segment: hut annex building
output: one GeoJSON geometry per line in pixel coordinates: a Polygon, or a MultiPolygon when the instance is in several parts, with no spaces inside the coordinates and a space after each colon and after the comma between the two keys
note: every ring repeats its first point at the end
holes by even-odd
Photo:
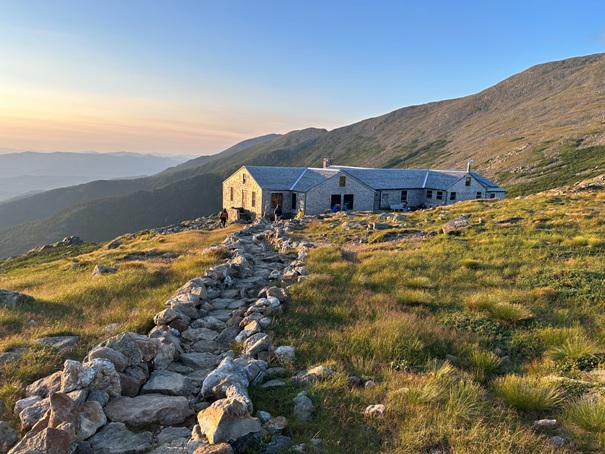
{"type": "Polygon", "coordinates": [[[464,200],[490,198],[504,199],[504,189],[471,170],[471,160],[466,171],[363,168],[331,165],[330,160],[324,159],[324,168],[295,167],[244,166],[223,181],[223,206],[227,208],[242,208],[258,216],[271,215],[276,206],[280,205],[284,214],[295,213],[301,208],[306,215],[316,215],[331,209],[337,204],[349,210],[372,211],[441,206],[464,200]]]}

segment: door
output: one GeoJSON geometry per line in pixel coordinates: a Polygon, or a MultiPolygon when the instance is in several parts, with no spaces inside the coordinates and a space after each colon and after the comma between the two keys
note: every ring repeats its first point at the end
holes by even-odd
{"type": "Polygon", "coordinates": [[[343,201],[343,208],[345,204],[348,211],[354,209],[354,204],[353,206],[354,200],[354,194],[344,194],[343,201]]]}
{"type": "Polygon", "coordinates": [[[331,197],[330,208],[332,208],[337,204],[342,206],[341,201],[341,194],[332,194],[331,197]]]}
{"type": "Polygon", "coordinates": [[[247,201],[247,191],[243,189],[242,190],[242,201],[241,199],[242,208],[245,209],[247,208],[246,199],[247,201]]]}
{"type": "Polygon", "coordinates": [[[271,208],[273,209],[278,205],[283,209],[283,193],[271,193],[271,208]]]}

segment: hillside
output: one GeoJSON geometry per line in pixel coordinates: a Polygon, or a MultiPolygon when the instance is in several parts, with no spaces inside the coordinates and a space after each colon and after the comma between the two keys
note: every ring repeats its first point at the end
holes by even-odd
{"type": "MultiPolygon", "coordinates": [[[[0,229],[50,216],[73,205],[108,196],[122,195],[139,190],[159,189],[169,183],[198,175],[213,173],[222,179],[243,164],[298,166],[320,166],[323,157],[330,156],[336,164],[381,167],[406,167],[448,169],[463,169],[472,158],[475,170],[506,188],[509,196],[532,193],[598,175],[605,165],[605,125],[603,121],[602,106],[605,99],[605,53],[537,65],[477,94],[461,98],[403,108],[382,116],[369,119],[332,131],[310,128],[276,137],[271,135],[245,142],[199,162],[194,160],[154,176],[128,182],[100,182],[33,196],[0,205],[0,229]]],[[[13,230],[0,231],[1,243],[8,244],[14,241],[13,230]]],[[[63,237],[73,233],[68,224],[61,225],[63,237]]],[[[49,221],[47,228],[58,233],[60,229],[49,221]]],[[[213,205],[220,204],[220,200],[212,200],[213,205]]]]}
{"type": "MultiPolygon", "coordinates": [[[[261,410],[287,419],[280,432],[296,444],[319,438],[324,453],[470,452],[475,453],[598,453],[605,449],[605,340],[601,299],[605,260],[605,228],[600,215],[605,196],[605,176],[586,182],[525,197],[499,201],[477,200],[411,213],[380,214],[342,213],[291,221],[287,229],[265,224],[271,232],[257,237],[279,238],[285,261],[296,260],[280,280],[289,297],[279,311],[267,311],[271,319],[264,329],[273,346],[294,346],[294,359],[278,363],[270,354],[266,379],[280,377],[268,385],[261,380],[249,383],[248,393],[255,412],[261,410]],[[310,418],[299,418],[293,400],[304,390],[313,404],[310,418]],[[455,220],[459,228],[445,235],[443,226],[455,220]]],[[[31,381],[61,369],[65,357],[38,341],[46,336],[79,336],[73,351],[64,354],[79,361],[93,345],[126,329],[146,334],[154,325],[151,319],[175,290],[192,277],[210,275],[207,268],[217,261],[234,274],[231,283],[241,284],[237,269],[249,271],[242,260],[226,262],[228,247],[205,248],[240,228],[234,224],[225,229],[158,235],[143,232],[125,237],[121,246],[113,251],[99,245],[83,245],[0,262],[0,287],[32,294],[37,300],[13,309],[0,307],[0,353],[10,349],[18,359],[0,363],[0,417],[16,426],[20,423],[10,412],[31,381]],[[118,268],[116,272],[92,279],[92,268],[99,263],[118,268]]],[[[175,341],[189,352],[216,349],[207,341],[194,344],[195,335],[216,336],[230,325],[207,316],[202,322],[172,320],[183,334],[175,341]]],[[[224,320],[242,320],[244,300],[263,308],[264,299],[242,298],[237,287],[209,294],[206,312],[221,307],[224,320]]],[[[269,271],[266,249],[235,235],[222,242],[240,254],[243,247],[249,248],[246,266],[261,264],[269,271]]],[[[211,372],[178,366],[170,370],[201,382],[211,372]]],[[[205,411],[208,400],[195,389],[196,411],[205,411]]],[[[189,438],[194,420],[183,423],[189,438]]],[[[215,278],[206,280],[208,286],[217,285],[215,278]]],[[[159,431],[152,423],[143,430],[159,431]]]]}

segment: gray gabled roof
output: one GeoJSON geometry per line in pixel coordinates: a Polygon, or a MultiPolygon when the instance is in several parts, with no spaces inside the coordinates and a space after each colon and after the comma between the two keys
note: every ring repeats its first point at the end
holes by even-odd
{"type": "MultiPolygon", "coordinates": [[[[371,188],[377,190],[400,189],[439,189],[446,190],[469,173],[465,171],[434,170],[418,169],[383,169],[340,166],[332,166],[327,168],[286,167],[270,166],[244,166],[261,188],[265,190],[272,190],[305,192],[337,174],[343,172],[350,175],[371,188]]],[[[504,192],[503,188],[474,172],[470,172],[472,176],[488,190],[496,192],[504,192]]]]}
{"type": "Polygon", "coordinates": [[[253,179],[257,182],[260,187],[265,190],[289,190],[295,183],[307,168],[305,167],[289,167],[267,166],[244,166],[253,179]]]}
{"type": "MultiPolygon", "coordinates": [[[[334,168],[340,169],[353,176],[369,186],[376,190],[401,189],[418,189],[422,188],[433,189],[441,189],[445,190],[451,187],[462,178],[469,174],[465,171],[434,170],[420,169],[386,169],[364,168],[340,166],[331,166],[334,168]]],[[[496,184],[474,172],[469,172],[475,179],[487,189],[498,192],[504,190],[496,184]]]]}

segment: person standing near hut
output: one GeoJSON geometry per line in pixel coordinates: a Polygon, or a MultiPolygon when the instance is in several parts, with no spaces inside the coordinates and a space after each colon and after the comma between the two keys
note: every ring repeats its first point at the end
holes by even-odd
{"type": "Polygon", "coordinates": [[[228,214],[226,209],[224,207],[223,209],[219,214],[220,221],[221,223],[221,227],[225,227],[228,218],[228,214]]]}
{"type": "Polygon", "coordinates": [[[281,218],[282,214],[282,210],[280,206],[281,205],[277,205],[274,211],[274,218],[275,222],[279,221],[281,218]]]}

